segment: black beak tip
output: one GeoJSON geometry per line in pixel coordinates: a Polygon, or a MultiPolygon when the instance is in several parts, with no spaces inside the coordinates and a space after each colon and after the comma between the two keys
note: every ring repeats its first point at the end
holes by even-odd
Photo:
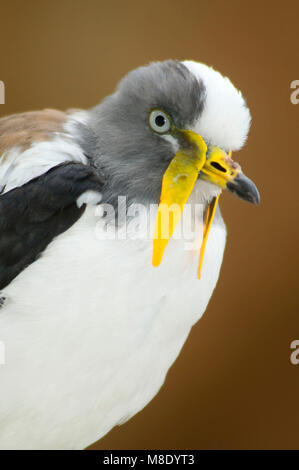
{"type": "Polygon", "coordinates": [[[235,194],[240,198],[248,202],[258,205],[260,202],[260,196],[257,188],[253,182],[243,174],[241,172],[236,178],[233,182],[227,183],[227,189],[234,194],[235,194]]]}
{"type": "Polygon", "coordinates": [[[248,201],[256,205],[259,205],[260,203],[260,195],[255,185],[255,190],[254,195],[252,192],[249,196],[248,201]]]}

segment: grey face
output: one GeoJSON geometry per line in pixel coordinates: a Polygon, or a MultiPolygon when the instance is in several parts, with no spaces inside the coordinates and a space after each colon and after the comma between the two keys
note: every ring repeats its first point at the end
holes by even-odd
{"type": "Polygon", "coordinates": [[[154,109],[164,110],[170,117],[175,127],[182,129],[188,129],[199,117],[204,107],[205,95],[204,85],[197,80],[181,62],[169,60],[164,62],[153,63],[146,67],[142,67],[129,73],[121,82],[116,92],[107,98],[99,105],[91,110],[91,120],[89,126],[82,131],[80,144],[93,163],[101,172],[106,182],[103,195],[105,202],[113,203],[118,195],[127,196],[130,201],[148,203],[158,203],[160,195],[162,178],[164,173],[175,153],[172,144],[150,128],[148,120],[150,111],[154,109]]]}

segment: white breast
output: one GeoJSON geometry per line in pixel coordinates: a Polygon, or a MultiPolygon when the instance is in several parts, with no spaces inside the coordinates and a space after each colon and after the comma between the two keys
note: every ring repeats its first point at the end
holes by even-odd
{"type": "Polygon", "coordinates": [[[7,364],[0,366],[0,448],[44,448],[81,449],[97,440],[115,425],[124,421],[144,407],[160,389],[169,368],[176,358],[192,326],[203,314],[218,279],[225,243],[225,229],[222,223],[213,223],[207,245],[201,279],[197,280],[198,253],[183,250],[181,241],[171,240],[160,268],[153,268],[151,264],[152,242],[148,240],[98,240],[95,234],[96,219],[93,208],[89,208],[81,219],[69,230],[55,239],[46,250],[41,258],[26,269],[3,292],[8,299],[0,314],[0,340],[5,342],[7,364]]]}

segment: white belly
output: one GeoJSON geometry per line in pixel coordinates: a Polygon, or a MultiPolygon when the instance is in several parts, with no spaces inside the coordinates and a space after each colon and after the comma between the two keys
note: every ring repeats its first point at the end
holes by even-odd
{"type": "Polygon", "coordinates": [[[97,440],[115,425],[127,419],[143,408],[159,390],[167,372],[179,353],[193,324],[199,319],[205,310],[218,278],[225,242],[225,229],[223,224],[213,224],[207,243],[201,281],[197,280],[198,253],[184,251],[180,241],[171,240],[159,269],[151,266],[152,241],[98,240],[95,236],[94,209],[88,209],[78,223],[51,243],[41,258],[26,269],[3,292],[7,298],[6,306],[0,310],[0,341],[4,341],[6,350],[6,364],[0,366],[0,448],[44,448],[81,449],[97,440]]]}

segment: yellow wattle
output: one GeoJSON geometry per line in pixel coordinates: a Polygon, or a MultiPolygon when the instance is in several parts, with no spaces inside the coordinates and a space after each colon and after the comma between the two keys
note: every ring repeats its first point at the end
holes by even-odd
{"type": "Polygon", "coordinates": [[[160,264],[166,247],[180,219],[184,206],[190,195],[197,179],[198,175],[206,161],[206,155],[207,147],[201,136],[190,131],[182,131],[186,136],[192,145],[191,151],[179,150],[170,163],[163,176],[160,202],[157,215],[154,234],[152,263],[156,268],[160,264]]]}
{"type": "Polygon", "coordinates": [[[211,225],[213,221],[218,202],[220,195],[220,193],[217,197],[213,198],[212,202],[208,205],[203,232],[203,239],[202,244],[200,250],[199,260],[198,271],[198,279],[202,278],[201,277],[201,272],[203,261],[206,244],[210,229],[211,225]]]}

